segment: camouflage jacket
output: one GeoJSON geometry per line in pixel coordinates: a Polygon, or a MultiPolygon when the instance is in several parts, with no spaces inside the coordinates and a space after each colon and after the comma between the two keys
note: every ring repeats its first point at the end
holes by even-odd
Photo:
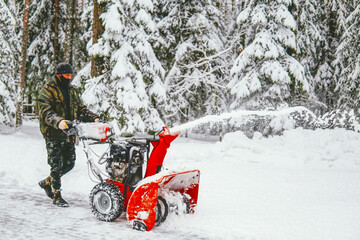
{"type": "Polygon", "coordinates": [[[65,119],[65,104],[63,95],[57,82],[56,77],[47,83],[40,92],[37,103],[38,103],[38,108],[40,125],[40,129],[45,139],[56,140],[65,140],[69,139],[65,133],[61,129],[57,128],[61,120],[69,120],[71,121],[76,119],[85,122],[90,122],[95,120],[98,116],[87,109],[83,104],[78,94],[73,86],[69,86],[70,100],[70,119],[65,119]]]}

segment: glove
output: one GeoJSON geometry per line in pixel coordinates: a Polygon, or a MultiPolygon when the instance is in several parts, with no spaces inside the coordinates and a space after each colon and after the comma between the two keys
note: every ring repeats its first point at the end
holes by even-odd
{"type": "Polygon", "coordinates": [[[63,120],[59,123],[58,127],[59,129],[64,130],[69,128],[67,124],[67,122],[71,122],[68,120],[63,120]]]}

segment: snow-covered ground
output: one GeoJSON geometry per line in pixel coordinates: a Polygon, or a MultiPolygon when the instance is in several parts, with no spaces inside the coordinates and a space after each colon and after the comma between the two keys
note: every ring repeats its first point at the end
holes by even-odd
{"type": "Polygon", "coordinates": [[[36,183],[49,174],[44,141],[39,132],[37,124],[33,122],[26,122],[22,131],[9,135],[0,135],[0,239],[188,239],[232,239],[307,240],[360,240],[360,135],[354,132],[338,129],[313,131],[298,129],[286,131],[283,136],[263,138],[257,133],[253,139],[249,139],[239,132],[225,135],[223,142],[209,143],[180,138],[174,141],[165,160],[165,167],[171,169],[200,169],[201,173],[198,205],[195,214],[182,216],[170,216],[165,223],[149,232],[139,232],[131,229],[124,214],[114,222],[100,222],[93,216],[88,206],[88,195],[95,183],[90,181],[87,171],[86,159],[81,147],[77,147],[77,160],[75,168],[63,178],[63,196],[69,202],[70,208],[56,208],[36,183]]]}

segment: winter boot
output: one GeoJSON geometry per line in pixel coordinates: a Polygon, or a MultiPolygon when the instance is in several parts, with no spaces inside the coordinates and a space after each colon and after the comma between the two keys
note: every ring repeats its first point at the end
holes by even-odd
{"type": "Polygon", "coordinates": [[[55,190],[54,188],[54,193],[53,204],[57,205],[59,207],[69,207],[69,204],[62,198],[60,190],[55,190]]]}
{"type": "Polygon", "coordinates": [[[48,177],[47,178],[43,180],[38,183],[40,187],[44,189],[46,194],[49,198],[53,199],[54,195],[51,187],[51,180],[50,182],[51,177],[50,176],[48,177]]]}

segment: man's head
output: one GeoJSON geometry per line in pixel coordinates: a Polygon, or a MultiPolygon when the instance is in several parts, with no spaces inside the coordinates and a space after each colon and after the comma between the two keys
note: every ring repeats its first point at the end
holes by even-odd
{"type": "Polygon", "coordinates": [[[61,63],[57,65],[56,70],[56,74],[57,78],[61,81],[61,83],[65,85],[69,85],[73,72],[73,70],[71,66],[67,63],[61,63]]]}

